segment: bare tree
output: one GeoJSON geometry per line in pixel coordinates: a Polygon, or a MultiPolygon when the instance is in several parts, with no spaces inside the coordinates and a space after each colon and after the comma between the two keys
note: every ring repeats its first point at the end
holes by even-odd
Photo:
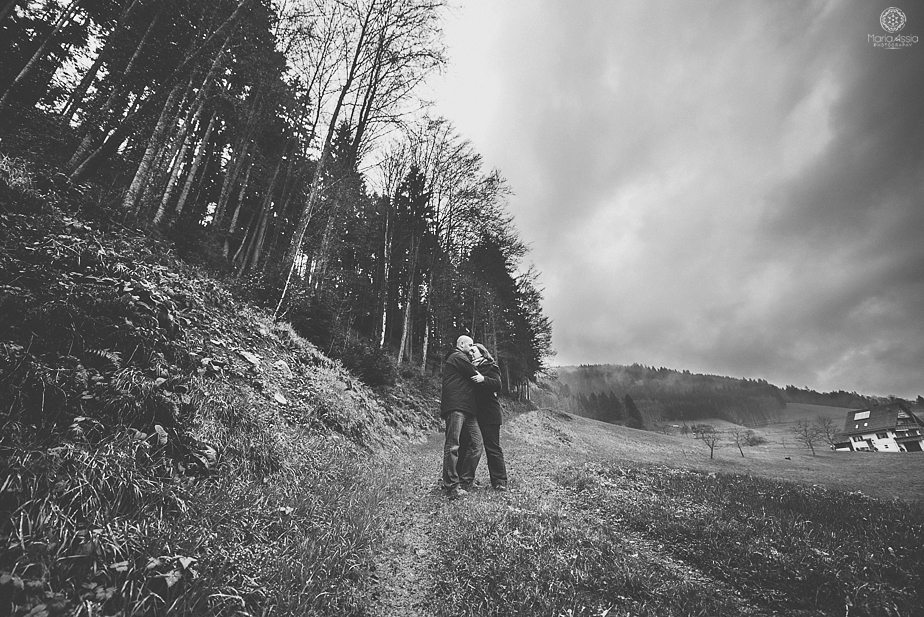
{"type": "Polygon", "coordinates": [[[714,452],[716,448],[721,447],[721,434],[713,425],[707,424],[695,424],[692,428],[695,438],[703,442],[710,450],[710,459],[714,459],[714,452]]]}
{"type": "Polygon", "coordinates": [[[340,86],[338,97],[329,118],[326,135],[314,173],[308,198],[301,210],[285,259],[287,273],[282,292],[274,312],[277,317],[281,312],[301,250],[301,245],[319,199],[322,181],[330,155],[331,145],[347,94],[352,90],[359,71],[362,54],[370,36],[370,24],[375,11],[374,0],[359,15],[359,22],[355,29],[355,40],[346,22],[337,25],[338,29],[345,29],[345,39],[342,51],[348,60],[345,64],[345,76],[340,86]]]}
{"type": "Polygon", "coordinates": [[[320,47],[313,62],[324,70],[303,71],[319,89],[317,126],[326,95],[336,93],[336,100],[325,115],[326,135],[322,143],[308,197],[302,206],[284,262],[287,274],[275,315],[280,313],[298,261],[306,231],[319,201],[334,135],[343,117],[354,130],[350,156],[355,164],[378,124],[397,121],[401,114],[399,109],[426,74],[443,62],[437,15],[443,4],[436,0],[346,0],[330,4],[317,3],[318,15],[331,15],[330,19],[316,19],[319,30],[313,39],[320,47]],[[332,89],[329,85],[337,73],[343,76],[338,85],[332,89]],[[336,40],[324,34],[325,30],[337,32],[336,40]],[[339,39],[340,45],[331,43],[339,39]]]}
{"type": "Polygon", "coordinates": [[[814,447],[821,437],[821,431],[817,425],[811,424],[804,420],[799,420],[792,430],[797,441],[811,450],[813,458],[816,455],[814,447]]]}
{"type": "Polygon", "coordinates": [[[747,431],[737,427],[731,430],[731,434],[735,444],[741,455],[744,459],[742,444],[747,445],[747,431]]]}
{"type": "Polygon", "coordinates": [[[821,416],[816,418],[814,426],[818,431],[820,436],[824,442],[833,447],[836,445],[839,430],[837,425],[831,417],[825,416],[821,416]]]}

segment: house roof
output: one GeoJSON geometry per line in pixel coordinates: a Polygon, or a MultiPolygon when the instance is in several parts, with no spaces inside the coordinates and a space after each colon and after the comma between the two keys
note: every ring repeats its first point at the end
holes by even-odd
{"type": "Polygon", "coordinates": [[[924,425],[903,403],[889,403],[864,409],[847,411],[843,432],[840,435],[847,436],[864,434],[896,428],[899,423],[899,417],[908,418],[912,424],[924,425]]]}

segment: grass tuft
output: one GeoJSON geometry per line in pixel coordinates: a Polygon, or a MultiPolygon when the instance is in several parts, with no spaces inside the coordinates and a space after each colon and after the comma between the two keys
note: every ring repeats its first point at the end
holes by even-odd
{"type": "Polygon", "coordinates": [[[0,152],[0,181],[4,182],[12,189],[21,193],[29,195],[34,193],[34,184],[31,173],[29,172],[27,164],[24,160],[8,156],[0,152]]]}

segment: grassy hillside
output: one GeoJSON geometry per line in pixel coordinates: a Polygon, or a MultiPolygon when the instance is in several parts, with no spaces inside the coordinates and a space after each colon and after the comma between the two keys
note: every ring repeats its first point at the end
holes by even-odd
{"type": "MultiPolygon", "coordinates": [[[[887,500],[895,499],[924,504],[924,457],[913,453],[904,454],[837,452],[824,448],[816,449],[816,457],[793,438],[789,423],[774,424],[756,429],[756,433],[768,440],[764,444],[751,447],[743,446],[744,458],[729,437],[723,437],[715,451],[714,459],[709,459],[709,448],[691,435],[665,434],[612,425],[561,412],[550,412],[560,419],[555,425],[560,435],[550,438],[537,428],[527,439],[534,439],[537,444],[566,443],[571,450],[602,459],[628,460],[638,463],[660,465],[712,473],[718,472],[829,487],[887,500]]],[[[716,420],[715,424],[719,430],[726,430],[737,425],[716,420]]]]}
{"type": "Polygon", "coordinates": [[[82,202],[72,189],[36,181],[19,164],[20,176],[0,173],[0,488],[0,614],[108,614],[357,613],[363,604],[363,577],[382,528],[376,514],[387,489],[373,453],[403,438],[415,439],[434,427],[435,392],[401,387],[373,392],[291,329],[233,297],[221,283],[171,256],[166,246],[117,225],[86,221],[72,210],[82,202]]]}

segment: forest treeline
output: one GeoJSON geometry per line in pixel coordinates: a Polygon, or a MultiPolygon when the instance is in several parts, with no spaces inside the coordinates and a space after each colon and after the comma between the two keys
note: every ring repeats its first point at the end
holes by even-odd
{"type": "Polygon", "coordinates": [[[697,374],[691,372],[633,364],[629,366],[619,365],[589,365],[558,367],[556,380],[550,383],[548,393],[564,408],[579,415],[635,427],[655,425],[661,423],[692,423],[698,420],[716,418],[751,426],[756,426],[776,421],[787,403],[801,403],[861,409],[875,403],[875,399],[852,392],[842,391],[823,393],[790,385],[782,389],[762,379],[742,379],[724,376],[697,374]]]}
{"type": "Polygon", "coordinates": [[[425,374],[434,370],[457,334],[468,333],[497,351],[506,388],[519,391],[540,373],[551,350],[551,323],[543,313],[537,273],[524,261],[527,252],[505,207],[510,188],[445,118],[429,116],[417,91],[445,62],[441,25],[443,0],[4,0],[0,6],[0,155],[26,157],[50,166],[54,181],[75,190],[112,220],[171,239],[179,252],[227,272],[251,298],[258,300],[372,384],[393,382],[397,370],[425,374]]]}

